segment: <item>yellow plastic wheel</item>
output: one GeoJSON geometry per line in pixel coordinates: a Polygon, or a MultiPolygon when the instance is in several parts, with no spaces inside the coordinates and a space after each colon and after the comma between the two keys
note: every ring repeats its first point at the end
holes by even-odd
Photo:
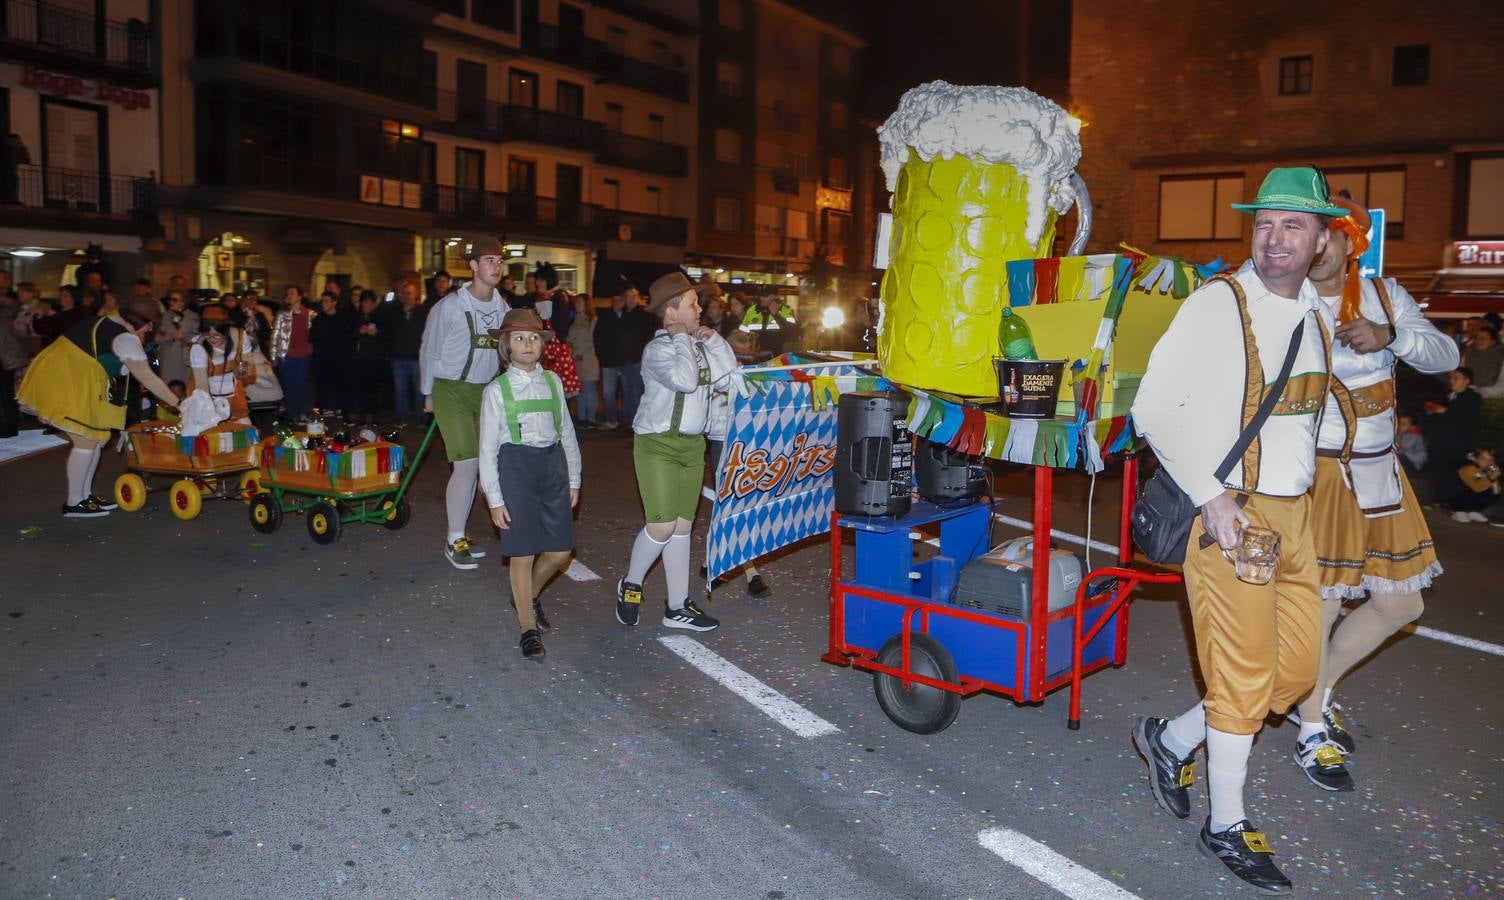
{"type": "Polygon", "coordinates": [[[243,474],[239,482],[240,499],[247,505],[251,504],[256,496],[261,493],[259,472],[251,471],[243,474]]]}
{"type": "Polygon", "coordinates": [[[172,513],[181,520],[190,520],[196,517],[201,511],[203,499],[198,485],[192,479],[181,479],[173,484],[169,496],[172,513]]]}
{"type": "Polygon", "coordinates": [[[145,504],[147,496],[147,489],[143,478],[139,474],[129,472],[118,476],[114,488],[114,497],[116,502],[123,511],[132,512],[140,510],[145,504]]]}

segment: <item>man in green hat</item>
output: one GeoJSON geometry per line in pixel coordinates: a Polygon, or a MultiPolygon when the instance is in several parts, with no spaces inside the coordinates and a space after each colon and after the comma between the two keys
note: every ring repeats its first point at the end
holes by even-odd
{"type": "Polygon", "coordinates": [[[1149,764],[1151,788],[1159,805],[1180,819],[1189,816],[1196,747],[1207,744],[1209,815],[1198,837],[1198,848],[1247,884],[1267,893],[1289,893],[1292,884],[1273,862],[1274,851],[1244,813],[1243,791],[1253,739],[1268,714],[1282,715],[1307,694],[1316,679],[1321,616],[1319,575],[1311,534],[1311,500],[1318,421],[1327,390],[1333,316],[1307,277],[1312,261],[1327,247],[1329,220],[1347,212],[1330,202],[1325,176],[1312,166],[1271,170],[1253,202],[1232,206],[1253,216],[1251,258],[1233,275],[1214,278],[1189,295],[1152,354],[1132,410],[1134,423],[1150,443],[1165,470],[1200,510],[1186,546],[1184,572],[1199,664],[1206,688],[1204,699],[1178,718],[1139,717],[1132,741],[1149,764]],[[1259,573],[1234,566],[1244,542],[1259,534],[1256,528],[1277,533],[1281,542],[1272,576],[1257,584],[1259,573]],[[1258,423],[1260,405],[1287,370],[1285,384],[1267,417],[1258,423]],[[1246,429],[1251,439],[1242,452],[1235,452],[1246,429]]]}

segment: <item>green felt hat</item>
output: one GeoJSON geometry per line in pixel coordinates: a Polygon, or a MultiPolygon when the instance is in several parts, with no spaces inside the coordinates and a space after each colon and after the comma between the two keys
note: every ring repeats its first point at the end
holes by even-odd
{"type": "Polygon", "coordinates": [[[1231,203],[1232,208],[1246,213],[1262,209],[1300,212],[1335,217],[1347,216],[1348,210],[1331,202],[1329,188],[1324,174],[1317,168],[1310,166],[1276,168],[1270,171],[1261,185],[1253,203],[1231,203]]]}

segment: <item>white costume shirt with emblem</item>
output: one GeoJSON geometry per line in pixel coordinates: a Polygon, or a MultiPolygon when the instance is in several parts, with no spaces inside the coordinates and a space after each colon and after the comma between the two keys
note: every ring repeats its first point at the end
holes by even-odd
{"type": "MultiPolygon", "coordinates": [[[[570,488],[577,489],[581,486],[582,466],[580,450],[568,407],[564,403],[564,391],[556,376],[537,363],[531,373],[514,366],[498,377],[507,378],[514,400],[553,400],[549,379],[554,380],[560,402],[560,429],[555,429],[553,413],[525,412],[518,415],[521,445],[542,448],[562,444],[565,456],[570,488]]],[[[512,443],[500,387],[494,380],[483,390],[479,423],[479,478],[481,488],[491,509],[505,504],[500,485],[499,450],[502,445],[512,443]]]]}
{"type": "Polygon", "coordinates": [[[645,348],[641,365],[644,393],[633,422],[633,433],[647,435],[668,433],[671,429],[676,398],[684,395],[679,427],[680,434],[704,434],[710,422],[711,393],[713,389],[726,390],[726,383],[739,368],[734,351],[718,333],[701,342],[686,332],[671,336],[661,328],[645,348]],[[699,374],[702,363],[708,367],[710,384],[702,386],[699,374]],[[703,351],[703,361],[696,349],[697,343],[703,351]]]}
{"type": "Polygon", "coordinates": [[[470,326],[466,318],[467,311],[473,316],[475,332],[481,334],[500,327],[502,319],[511,308],[499,290],[494,290],[490,301],[482,302],[469,294],[468,283],[457,288],[435,304],[426,321],[419,352],[420,390],[425,397],[432,395],[434,379],[458,381],[472,352],[474,356],[464,380],[474,384],[483,384],[495,378],[500,368],[499,357],[495,350],[488,351],[472,347],[470,326]]]}

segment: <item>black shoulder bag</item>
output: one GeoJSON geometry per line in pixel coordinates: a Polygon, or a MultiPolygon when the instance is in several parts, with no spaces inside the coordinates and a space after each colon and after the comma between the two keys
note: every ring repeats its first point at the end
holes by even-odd
{"type": "MultiPolygon", "coordinates": [[[[1180,564],[1184,562],[1190,531],[1199,509],[1161,465],[1147,481],[1137,495],[1132,516],[1131,530],[1134,543],[1150,561],[1162,564],[1180,564]]],[[[1280,372],[1271,390],[1267,391],[1258,409],[1214,474],[1219,483],[1223,482],[1256,436],[1282,394],[1290,374],[1303,337],[1306,321],[1304,317],[1294,331],[1280,372]]]]}

